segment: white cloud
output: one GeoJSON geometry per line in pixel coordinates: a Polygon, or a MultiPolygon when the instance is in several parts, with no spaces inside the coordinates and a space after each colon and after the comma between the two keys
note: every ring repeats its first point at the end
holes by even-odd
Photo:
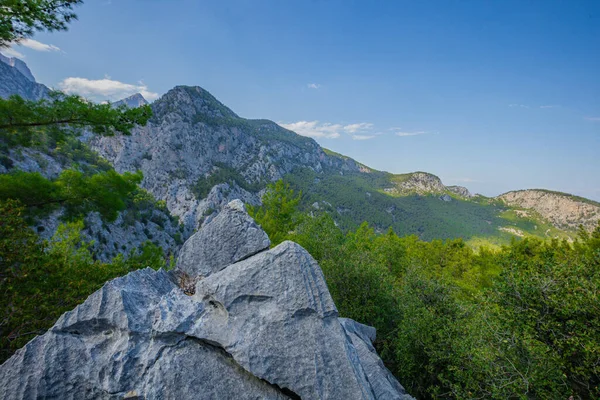
{"type": "Polygon", "coordinates": [[[340,131],[342,130],[343,126],[339,124],[324,123],[322,124],[317,121],[297,121],[289,124],[279,123],[282,127],[295,132],[299,135],[316,138],[328,138],[332,139],[341,137],[340,131]]]}
{"type": "Polygon", "coordinates": [[[24,39],[14,44],[32,49],[32,50],[39,51],[47,52],[52,51],[60,51],[60,48],[56,46],[50,44],[46,44],[32,39],[24,39]]]}
{"type": "Polygon", "coordinates": [[[299,121],[287,124],[285,123],[278,123],[283,127],[304,136],[316,138],[326,138],[333,139],[338,138],[345,134],[349,135],[354,140],[367,140],[375,137],[380,134],[372,132],[373,124],[369,123],[357,123],[344,125],[326,122],[322,123],[318,121],[299,121]]]}
{"type": "Polygon", "coordinates": [[[542,109],[548,109],[561,107],[557,105],[543,105],[538,107],[542,109]]]}
{"type": "Polygon", "coordinates": [[[17,42],[12,42],[10,47],[2,49],[3,54],[9,57],[14,57],[24,59],[25,55],[16,49],[15,46],[19,46],[26,47],[33,50],[38,51],[46,52],[55,51],[61,51],[61,49],[55,45],[47,44],[31,39],[24,39],[17,42]]]}
{"type": "Polygon", "coordinates": [[[598,122],[600,122],[600,117],[586,117],[585,119],[589,121],[598,122]]]}
{"type": "Polygon", "coordinates": [[[352,135],[353,140],[367,140],[372,139],[376,137],[376,135],[352,135]]]}
{"type": "Polygon", "coordinates": [[[509,107],[513,107],[526,108],[531,108],[527,105],[521,104],[509,104],[509,107]]]}
{"type": "Polygon", "coordinates": [[[307,84],[307,87],[311,89],[318,89],[322,86],[320,84],[316,83],[311,83],[307,84]]]}
{"type": "Polygon", "coordinates": [[[125,83],[111,79],[108,76],[103,79],[97,80],[93,80],[77,77],[69,77],[59,83],[59,88],[64,92],[70,94],[77,94],[95,101],[102,101],[107,100],[112,101],[116,101],[132,95],[139,92],[145,98],[150,101],[157,99],[159,97],[158,93],[149,91],[147,86],[140,81],[137,85],[125,83]]]}
{"type": "Polygon", "coordinates": [[[371,130],[373,126],[373,124],[369,123],[356,123],[354,124],[345,125],[344,127],[344,131],[348,133],[353,134],[359,132],[371,130]]]}
{"type": "Polygon", "coordinates": [[[395,135],[401,137],[416,136],[426,134],[428,133],[425,131],[406,132],[400,131],[401,132],[396,132],[395,135]]]}
{"type": "Polygon", "coordinates": [[[15,57],[21,59],[25,58],[25,55],[19,52],[13,48],[11,47],[3,49],[2,48],[2,52],[5,56],[10,57],[15,57]]]}

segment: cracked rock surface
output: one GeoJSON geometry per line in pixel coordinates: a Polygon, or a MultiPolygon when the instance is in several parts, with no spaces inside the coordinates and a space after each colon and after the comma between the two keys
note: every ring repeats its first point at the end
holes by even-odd
{"type": "Polygon", "coordinates": [[[315,261],[300,245],[287,241],[270,250],[267,235],[245,212],[242,203],[234,201],[186,243],[174,271],[143,269],[110,281],[72,311],[65,313],[47,333],[34,339],[0,367],[0,399],[58,398],[63,399],[343,399],[411,399],[383,364],[371,343],[375,336],[375,329],[338,316],[337,310],[329,293],[321,270],[315,261]]]}

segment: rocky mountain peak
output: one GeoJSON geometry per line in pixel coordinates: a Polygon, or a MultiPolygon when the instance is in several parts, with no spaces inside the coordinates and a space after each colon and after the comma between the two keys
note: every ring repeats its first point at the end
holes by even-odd
{"type": "Polygon", "coordinates": [[[429,173],[418,171],[412,173],[393,175],[391,180],[396,186],[392,188],[386,189],[386,192],[394,194],[406,195],[415,193],[421,195],[445,193],[446,188],[442,183],[439,177],[429,173]]]}
{"type": "Polygon", "coordinates": [[[38,100],[47,97],[50,91],[46,86],[35,82],[34,78],[26,64],[21,60],[14,58],[10,58],[0,54],[0,97],[7,98],[12,95],[18,95],[28,100],[38,100]]]}
{"type": "Polygon", "coordinates": [[[465,198],[470,198],[474,197],[471,193],[466,187],[460,186],[446,186],[446,189],[455,194],[465,198]]]}
{"type": "Polygon", "coordinates": [[[36,81],[33,75],[25,62],[15,57],[8,57],[0,53],[0,61],[14,68],[22,74],[27,79],[32,82],[36,82],[36,81]]]}
{"type": "Polygon", "coordinates": [[[231,118],[236,119],[240,117],[227,107],[206,90],[198,86],[177,86],[170,90],[153,104],[153,109],[156,117],[159,118],[169,113],[175,112],[200,121],[204,119],[211,119],[222,120],[231,118]]]}
{"type": "Polygon", "coordinates": [[[149,104],[148,101],[144,98],[142,94],[138,93],[137,93],[128,97],[113,103],[112,104],[113,107],[119,107],[123,105],[127,106],[129,108],[134,108],[141,107],[141,106],[149,104]]]}
{"type": "Polygon", "coordinates": [[[228,204],[222,213],[189,239],[174,271],[143,269],[110,281],[72,311],[65,313],[48,332],[35,338],[0,367],[0,398],[62,398],[95,399],[139,398],[150,399],[166,398],[189,399],[198,397],[219,399],[240,398],[291,399],[412,399],[383,364],[372,345],[376,329],[339,317],[321,270],[313,258],[300,245],[287,241],[270,250],[267,235],[245,212],[240,200],[228,204]]]}

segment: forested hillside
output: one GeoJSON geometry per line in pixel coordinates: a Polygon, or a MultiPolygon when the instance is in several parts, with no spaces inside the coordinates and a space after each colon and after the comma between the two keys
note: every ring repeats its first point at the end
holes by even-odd
{"type": "Polygon", "coordinates": [[[286,239],[298,242],[316,258],[323,269],[329,287],[340,314],[377,327],[377,347],[387,365],[415,397],[445,399],[594,399],[600,396],[600,262],[600,223],[590,235],[582,229],[577,241],[525,239],[495,250],[482,247],[475,252],[461,239],[423,241],[413,235],[400,237],[392,230],[378,234],[366,223],[345,233],[335,223],[330,213],[312,210],[311,215],[298,212],[299,194],[280,182],[269,188],[263,200],[264,206],[251,209],[251,213],[263,226],[275,244],[286,239]]]}

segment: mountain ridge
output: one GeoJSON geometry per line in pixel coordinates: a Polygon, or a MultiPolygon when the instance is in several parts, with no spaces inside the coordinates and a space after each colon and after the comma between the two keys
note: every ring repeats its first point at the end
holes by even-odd
{"type": "MultiPolygon", "coordinates": [[[[99,137],[84,135],[84,139],[120,172],[142,170],[144,177],[142,186],[160,200],[164,200],[170,212],[182,220],[187,230],[198,228],[208,221],[226,204],[235,198],[240,198],[251,204],[259,204],[261,195],[269,182],[284,178],[303,193],[302,208],[313,213],[317,203],[318,210],[331,212],[343,227],[350,228],[366,220],[381,232],[391,226],[398,234],[415,234],[424,239],[462,237],[467,238],[502,236],[500,243],[508,242],[515,232],[543,237],[571,235],[578,223],[583,222],[587,229],[592,229],[593,222],[579,221],[577,217],[567,216],[567,225],[544,214],[544,209],[528,214],[518,213],[511,208],[522,209],[522,205],[506,202],[502,195],[491,198],[471,194],[467,188],[460,186],[445,186],[437,175],[421,171],[402,174],[395,174],[376,170],[339,153],[323,148],[311,138],[301,136],[268,120],[242,118],[206,90],[198,86],[178,85],[151,104],[153,115],[147,126],[135,128],[131,136],[99,137]],[[546,226],[544,220],[553,226],[546,226]]],[[[29,99],[39,98],[41,84],[34,83],[6,63],[0,63],[0,74],[4,81],[16,79],[19,83],[11,89],[29,99]]],[[[589,213],[582,213],[581,218],[588,218],[589,213]]],[[[139,102],[141,96],[133,95],[139,102]]],[[[0,89],[0,96],[7,96],[0,89]]]]}

